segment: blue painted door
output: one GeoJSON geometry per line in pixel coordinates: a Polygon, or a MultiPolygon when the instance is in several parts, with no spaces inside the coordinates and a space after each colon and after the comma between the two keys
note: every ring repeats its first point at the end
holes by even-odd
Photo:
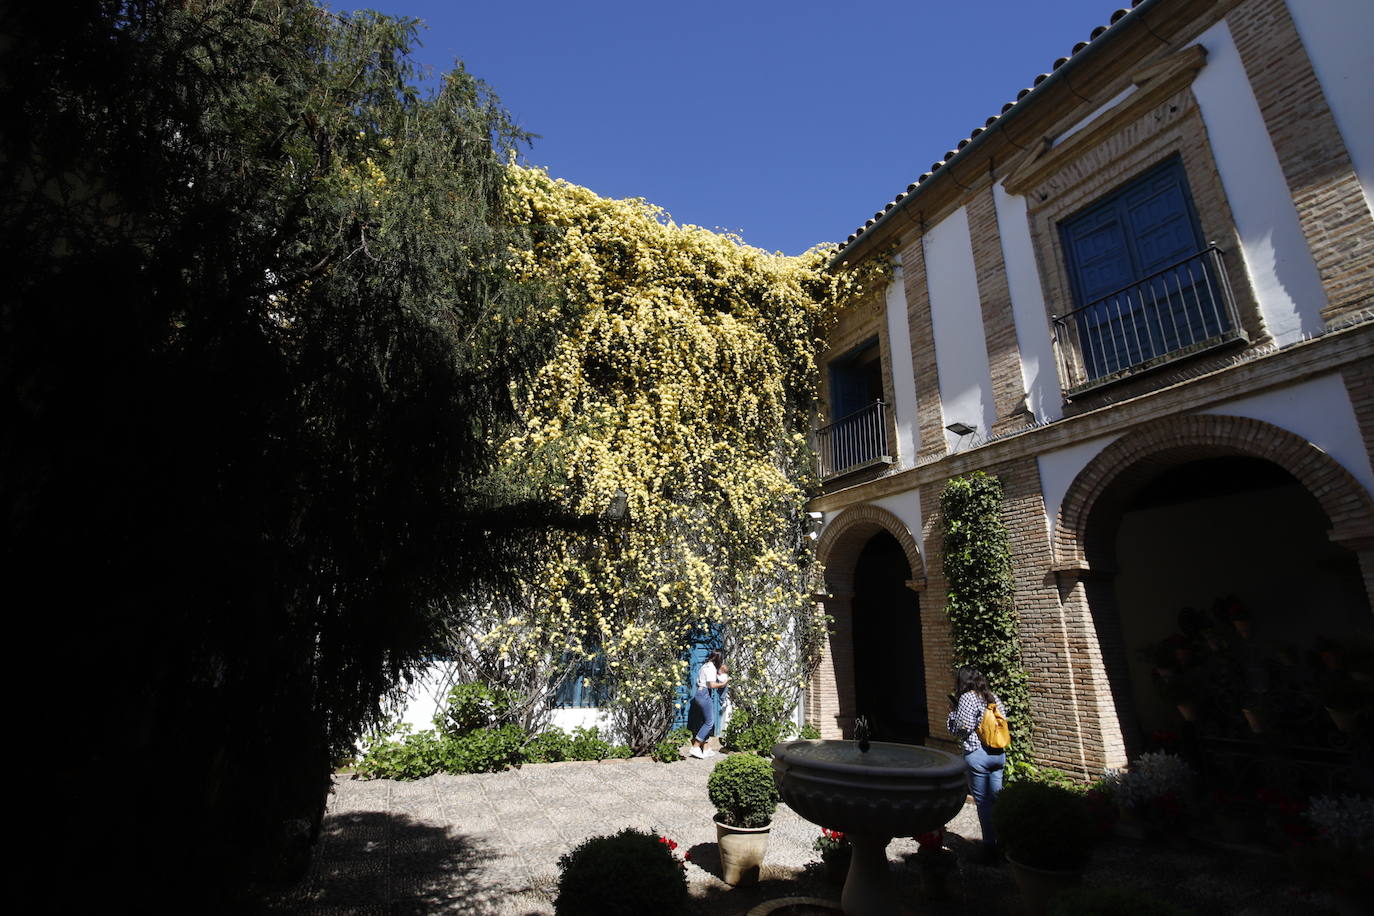
{"type": "Polygon", "coordinates": [[[1140,363],[1225,330],[1225,316],[1200,306],[1209,295],[1206,275],[1188,268],[1168,269],[1202,251],[1204,245],[1180,160],[1174,157],[1060,225],[1076,305],[1084,310],[1077,315],[1079,338],[1089,379],[1140,363]]]}
{"type": "MultiPolygon", "coordinates": [[[[720,649],[722,645],[722,635],[719,627],[713,627],[708,631],[694,630],[688,647],[685,653],[688,663],[686,677],[678,687],[676,701],[676,710],[673,724],[674,728],[687,726],[698,672],[701,666],[712,651],[720,649]]],[[[720,691],[712,691],[716,726],[715,734],[719,734],[720,712],[720,691]]]]}

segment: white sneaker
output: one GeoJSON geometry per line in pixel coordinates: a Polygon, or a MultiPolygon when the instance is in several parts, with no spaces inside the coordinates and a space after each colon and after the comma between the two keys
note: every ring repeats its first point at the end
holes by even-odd
{"type": "Polygon", "coordinates": [[[708,749],[704,751],[703,756],[708,758],[713,757],[718,755],[716,751],[708,749]]]}
{"type": "Polygon", "coordinates": [[[690,754],[691,756],[697,758],[704,758],[705,756],[701,748],[695,746],[691,749],[690,754]]]}

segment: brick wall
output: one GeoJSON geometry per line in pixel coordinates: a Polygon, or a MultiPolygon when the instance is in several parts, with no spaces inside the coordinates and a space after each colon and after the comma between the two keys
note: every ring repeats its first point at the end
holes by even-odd
{"type": "Polygon", "coordinates": [[[1329,322],[1371,302],[1374,279],[1374,234],[1370,227],[1371,215],[1342,138],[1284,0],[1250,0],[1233,9],[1226,19],[1254,92],[1298,212],[1299,221],[1317,265],[1329,303],[1323,313],[1329,322]]]}

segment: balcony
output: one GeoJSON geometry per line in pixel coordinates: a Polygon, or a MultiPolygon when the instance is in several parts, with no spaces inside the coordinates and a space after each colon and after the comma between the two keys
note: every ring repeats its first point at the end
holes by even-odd
{"type": "Polygon", "coordinates": [[[880,399],[819,429],[816,434],[820,476],[824,480],[871,466],[891,464],[893,460],[888,450],[887,425],[887,405],[880,399]]]}
{"type": "Polygon", "coordinates": [[[1245,337],[1223,264],[1220,248],[1213,246],[1053,320],[1055,339],[1064,370],[1067,398],[1131,377],[1153,368],[1245,337]]]}

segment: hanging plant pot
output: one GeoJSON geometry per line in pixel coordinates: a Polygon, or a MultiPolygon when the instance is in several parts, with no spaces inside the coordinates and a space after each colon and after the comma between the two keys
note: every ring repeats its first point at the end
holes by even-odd
{"type": "Polygon", "coordinates": [[[1260,711],[1247,708],[1241,710],[1251,731],[1256,734],[1262,734],[1265,730],[1265,725],[1260,711]]]}
{"type": "Polygon", "coordinates": [[[1231,621],[1234,628],[1238,634],[1244,639],[1249,639],[1251,634],[1251,622],[1247,619],[1236,619],[1231,621]]]}
{"type": "Polygon", "coordinates": [[[1191,663],[1193,656],[1193,651],[1190,647],[1184,646],[1178,646],[1171,649],[1175,660],[1180,666],[1186,667],[1191,663]]]}
{"type": "Polygon", "coordinates": [[[1326,706],[1326,711],[1338,730],[1348,734],[1353,733],[1358,729],[1359,712],[1355,710],[1344,710],[1326,706]]]}
{"type": "Polygon", "coordinates": [[[1180,701],[1175,705],[1180,715],[1185,721],[1192,722],[1196,721],[1197,715],[1197,709],[1194,701],[1180,701]]]}

